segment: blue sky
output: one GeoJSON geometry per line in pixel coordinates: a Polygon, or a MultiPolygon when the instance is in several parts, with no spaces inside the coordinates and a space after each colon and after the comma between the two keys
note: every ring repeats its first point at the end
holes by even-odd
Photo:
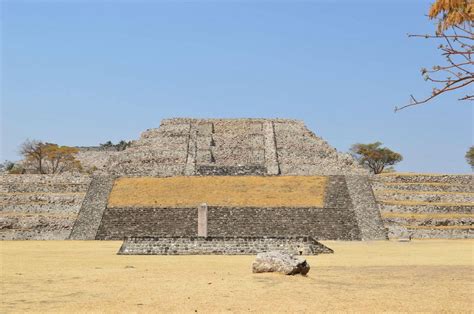
{"type": "Polygon", "coordinates": [[[158,127],[160,119],[172,117],[281,117],[301,119],[317,134],[341,151],[347,151],[352,143],[380,141],[406,158],[396,168],[401,171],[461,173],[471,171],[463,157],[473,139],[473,104],[456,101],[456,94],[442,96],[427,105],[393,113],[394,106],[408,103],[410,93],[420,97],[428,94],[432,87],[420,77],[419,69],[437,64],[442,60],[433,41],[407,38],[406,34],[431,32],[434,25],[425,17],[430,1],[176,1],[5,1],[1,2],[1,159],[18,160],[18,145],[28,137],[68,145],[95,145],[109,140],[136,139],[144,129],[158,127]]]}

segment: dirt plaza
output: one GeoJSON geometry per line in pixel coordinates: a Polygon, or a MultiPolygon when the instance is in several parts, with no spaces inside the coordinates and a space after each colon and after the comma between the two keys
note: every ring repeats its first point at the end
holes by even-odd
{"type": "Polygon", "coordinates": [[[0,243],[1,263],[1,312],[115,312],[119,311],[136,312],[168,311],[179,312],[292,312],[343,311],[435,311],[471,312],[474,304],[474,268],[473,262],[474,240],[416,240],[407,243],[391,241],[353,242],[323,241],[324,244],[334,249],[335,253],[307,257],[311,269],[307,277],[275,274],[253,274],[250,267],[255,256],[116,256],[121,241],[4,241],[0,243]]]}

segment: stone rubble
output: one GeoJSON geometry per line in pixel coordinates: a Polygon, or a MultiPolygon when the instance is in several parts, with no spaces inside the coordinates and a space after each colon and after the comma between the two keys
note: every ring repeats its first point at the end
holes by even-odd
{"type": "Polygon", "coordinates": [[[277,272],[282,273],[288,275],[293,275],[298,274],[305,275],[310,271],[310,266],[305,259],[280,251],[274,251],[270,252],[266,252],[257,254],[256,258],[252,264],[252,269],[253,273],[273,272],[277,272]]]}

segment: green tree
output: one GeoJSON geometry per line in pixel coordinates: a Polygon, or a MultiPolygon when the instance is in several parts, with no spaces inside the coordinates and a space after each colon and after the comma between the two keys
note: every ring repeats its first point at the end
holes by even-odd
{"type": "Polygon", "coordinates": [[[474,146],[471,146],[468,151],[467,151],[465,156],[466,160],[473,170],[474,170],[474,146]]]}
{"type": "Polygon", "coordinates": [[[403,160],[402,155],[382,146],[382,142],[374,142],[376,143],[362,144],[358,143],[353,145],[350,150],[353,156],[358,160],[361,165],[370,169],[375,174],[382,173],[386,166],[391,166],[403,160]]]}
{"type": "Polygon", "coordinates": [[[100,144],[100,147],[107,149],[112,148],[116,150],[117,151],[122,151],[131,146],[131,141],[126,141],[122,140],[116,144],[110,141],[100,144]]]}

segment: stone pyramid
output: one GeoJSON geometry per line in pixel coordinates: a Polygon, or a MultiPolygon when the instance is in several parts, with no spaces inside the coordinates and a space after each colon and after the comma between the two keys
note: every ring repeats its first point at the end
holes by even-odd
{"type": "Polygon", "coordinates": [[[224,175],[323,175],[346,174],[368,174],[350,155],[340,153],[308,129],[302,121],[286,119],[203,119],[175,118],[163,120],[159,128],[146,130],[126,151],[111,156],[105,170],[110,173],[121,176],[161,176],[224,175]]]}

